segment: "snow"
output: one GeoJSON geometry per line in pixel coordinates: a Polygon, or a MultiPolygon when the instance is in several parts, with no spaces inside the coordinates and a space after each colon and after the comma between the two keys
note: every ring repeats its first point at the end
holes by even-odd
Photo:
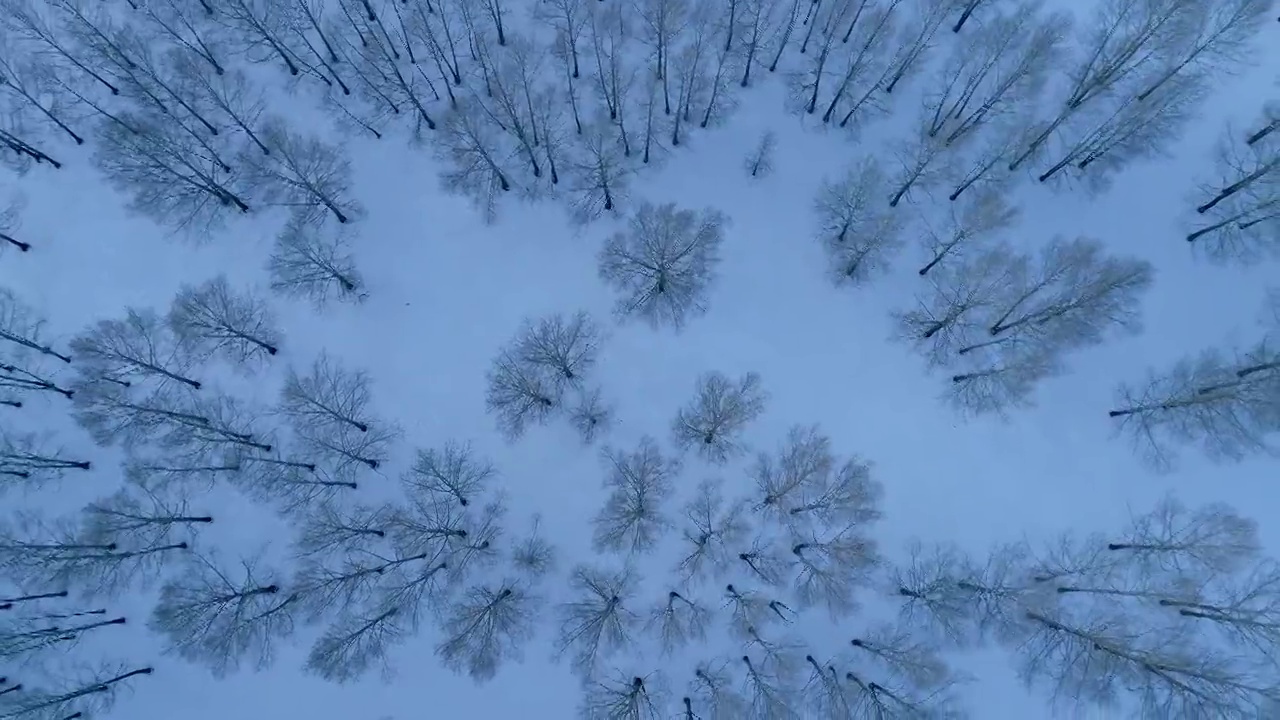
{"type": "MultiPolygon", "coordinates": [[[[609,318],[614,297],[596,277],[596,251],[620,219],[574,227],[559,202],[502,202],[497,223],[486,225],[467,201],[440,190],[437,160],[396,133],[382,140],[331,133],[353,160],[355,195],[366,210],[353,247],[370,296],[359,306],[334,304],[320,314],[304,302],[273,298],[285,339],[267,371],[245,377],[225,366],[208,372],[213,385],[264,406],[274,402],[285,366],[306,367],[321,350],[372,374],[376,416],[405,430],[392,458],[359,489],[363,500],[390,498],[415,449],[466,440],[495,463],[510,505],[513,535],[536,512],[561,555],[550,596],[560,599],[568,567],[591,559],[589,519],[604,501],[599,447],[585,447],[563,420],[532,429],[514,444],[504,442],[484,408],[485,372],[525,318],[585,310],[610,327],[593,379],[616,406],[617,424],[603,442],[626,451],[650,434],[669,452],[668,426],[703,372],[759,373],[770,397],[763,418],[748,426],[747,439],[755,450],[772,451],[794,424],[818,423],[841,455],[866,457],[885,489],[884,518],[873,532],[884,553],[899,559],[908,540],[952,541],[978,553],[997,541],[1112,529],[1172,488],[1190,505],[1222,499],[1261,521],[1266,548],[1280,550],[1274,463],[1264,458],[1218,467],[1187,451],[1173,474],[1154,476],[1106,422],[1114,386],[1202,347],[1256,334],[1255,316],[1275,267],[1219,268],[1194,260],[1178,232],[1194,177],[1204,175],[1222,121],[1253,116],[1280,54],[1274,46],[1266,64],[1223,83],[1171,158],[1135,164],[1100,198],[1021,185],[1022,218],[1006,237],[1030,249],[1058,234],[1099,236],[1113,251],[1147,258],[1157,266],[1157,283],[1144,302],[1145,333],[1072,355],[1069,373],[1041,384],[1034,407],[1002,418],[962,418],[937,400],[945,378],[890,338],[889,312],[907,305],[920,282],[915,272],[925,252],[912,235],[890,274],[858,289],[836,289],[828,282],[820,244],[812,235],[811,203],[819,184],[867,153],[877,153],[900,125],[898,115],[849,142],[786,113],[779,78],[760,78],[724,127],[698,132],[658,170],[645,170],[633,183],[630,200],[720,209],[730,218],[708,313],[677,333],[609,318]],[[741,160],[766,129],[778,133],[774,173],[760,181],[745,176],[741,160]]],[[[313,628],[282,647],[270,670],[213,681],[205,670],[166,656],[142,622],[155,596],[146,591],[111,603],[131,624],[87,649],[155,666],[111,717],[408,719],[422,717],[569,717],[581,694],[565,663],[551,662],[554,617],[549,607],[522,662],[507,664],[491,684],[477,685],[442,668],[433,655],[433,629],[392,650],[390,683],[372,675],[349,685],[332,685],[300,672],[313,628]]],[[[89,151],[68,146],[61,172],[38,168],[20,180],[0,174],[0,193],[17,188],[27,197],[22,226],[33,251],[0,257],[0,281],[46,315],[59,345],[93,321],[119,316],[127,305],[165,309],[179,287],[226,273],[234,285],[266,288],[265,261],[284,214],[269,210],[237,223],[200,248],[177,242],[147,219],[130,215],[89,165],[89,151]]],[[[118,452],[95,447],[54,398],[4,422],[54,427],[64,447],[95,462],[94,473],[70,475],[55,492],[4,501],[67,512],[112,492],[120,481],[118,452]]],[[[199,542],[227,552],[264,546],[283,554],[291,528],[272,513],[223,488],[192,504],[217,518],[199,542]]],[[[1020,687],[1004,654],[986,650],[954,663],[978,678],[962,691],[976,717],[1039,717],[1046,701],[1020,687]]],[[[834,624],[820,611],[808,611],[794,630],[798,640],[827,645],[893,608],[864,591],[865,613],[834,624]]],[[[704,477],[722,475],[730,487],[749,488],[745,457],[721,470],[687,455],[679,501],[704,477]]],[[[672,553],[637,559],[648,595],[664,596],[672,553]]],[[[285,113],[311,101],[303,94],[271,99],[285,113]]]]}

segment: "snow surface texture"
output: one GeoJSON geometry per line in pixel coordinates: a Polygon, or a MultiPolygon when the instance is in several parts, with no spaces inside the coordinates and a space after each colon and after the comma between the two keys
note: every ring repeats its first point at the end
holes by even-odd
{"type": "MultiPolygon", "coordinates": [[[[1106,342],[1073,350],[1008,414],[958,412],[939,397],[960,369],[933,369],[896,336],[893,314],[913,307],[926,282],[916,271],[936,256],[927,234],[946,224],[954,178],[931,164],[888,214],[903,167],[920,169],[918,146],[899,150],[921,127],[920,107],[958,42],[1016,3],[981,2],[960,34],[950,32],[965,3],[954,3],[913,69],[886,95],[882,61],[858,77],[876,108],[843,130],[821,120],[834,90],[823,90],[809,115],[806,75],[824,51],[843,69],[851,55],[840,30],[822,33],[830,2],[802,3],[776,73],[768,70],[791,3],[782,0],[748,88],[738,87],[750,35],[739,25],[717,101],[701,86],[678,147],[671,147],[672,118],[655,105],[661,145],[645,165],[646,84],[629,75],[598,93],[596,59],[584,30],[578,88],[585,138],[579,146],[566,97],[553,97],[566,147],[555,188],[547,166],[535,179],[519,138],[494,129],[504,119],[451,111],[442,80],[424,38],[416,39],[417,65],[398,59],[437,130],[401,96],[395,118],[349,78],[357,103],[304,70],[295,80],[261,43],[222,54],[228,72],[244,70],[289,131],[320,137],[351,161],[340,210],[322,207],[308,219],[317,233],[346,233],[360,288],[332,287],[322,310],[307,297],[272,295],[268,259],[278,235],[297,222],[260,174],[242,186],[249,214],[234,213],[202,243],[180,242],[109,186],[91,158],[107,140],[89,129],[113,122],[59,95],[84,147],[26,109],[3,125],[63,164],[1,174],[0,203],[23,198],[1,229],[32,247],[2,249],[0,283],[46,320],[42,334],[71,364],[7,346],[3,357],[37,363],[61,384],[85,374],[89,356],[70,339],[130,308],[165,314],[182,290],[185,328],[204,327],[201,360],[187,368],[204,418],[223,395],[250,409],[254,437],[212,442],[261,454],[260,443],[308,463],[308,436],[277,408],[290,371],[305,376],[319,357],[369,378],[370,403],[342,437],[389,439],[381,453],[318,453],[324,478],[359,485],[332,491],[337,508],[406,502],[417,451],[464,444],[494,468],[482,498],[452,507],[469,534],[426,543],[450,564],[424,603],[387,604],[385,590],[313,613],[295,544],[320,506],[313,497],[289,509],[250,492],[248,459],[210,483],[182,482],[183,517],[213,517],[175,530],[162,559],[91,599],[73,582],[71,596],[0,612],[44,615],[102,608],[127,624],[100,628],[39,653],[40,671],[22,658],[3,659],[0,716],[41,688],[68,687],[103,660],[154,673],[131,678],[127,692],[90,692],[82,707],[113,696],[112,718],[261,718],[568,717],[602,693],[556,644],[567,604],[585,597],[572,578],[579,565],[634,572],[635,644],[602,657],[590,674],[626,695],[631,676],[665,699],[656,717],[677,717],[700,664],[724,660],[735,692],[749,686],[744,653],[766,677],[780,674],[800,717],[817,717],[805,654],[905,693],[911,688],[849,643],[896,619],[901,603],[888,568],[907,561],[909,541],[952,542],[979,558],[994,544],[1026,539],[1038,548],[1065,532],[1118,534],[1133,514],[1148,512],[1171,487],[1190,508],[1221,501],[1259,520],[1262,547],[1276,551],[1274,463],[1260,453],[1223,466],[1188,445],[1161,475],[1120,437],[1103,413],[1116,407],[1115,387],[1207,347],[1247,346],[1261,336],[1258,314],[1274,265],[1216,266],[1197,258],[1184,243],[1207,185],[1218,185],[1213,156],[1223,126],[1256,129],[1280,58],[1280,44],[1263,40],[1247,64],[1213,72],[1212,92],[1154,153],[1110,174],[1110,191],[1090,193],[1088,172],[1035,181],[1068,153],[1080,127],[1055,136],[1027,176],[1020,169],[1002,191],[1019,215],[992,237],[1033,254],[1057,236],[1098,238],[1107,254],[1150,262],[1156,279],[1141,297],[1142,335],[1105,331],[1106,342]],[[856,607],[808,598],[796,579],[805,532],[828,537],[840,522],[784,523],[753,479],[760,452],[773,459],[793,427],[813,424],[829,439],[837,465],[857,459],[882,490],[878,519],[861,516],[855,533],[872,541],[885,567],[857,572],[856,607]],[[255,674],[256,648],[223,678],[166,651],[167,639],[147,628],[165,581],[194,578],[191,557],[207,557],[224,571],[261,552],[270,597],[300,597],[294,629],[255,674]],[[627,295],[598,279],[598,253],[643,202],[724,213],[723,237],[702,313],[652,327],[641,318],[611,315],[627,295]],[[581,313],[598,329],[598,359],[580,376],[542,379],[565,404],[596,391],[613,416],[590,445],[559,407],[511,441],[486,407],[489,368],[529,322],[581,313]],[[438,651],[453,611],[474,586],[501,591],[508,579],[539,595],[529,637],[486,684],[447,670],[438,651]],[[751,530],[731,549],[726,572],[686,586],[676,568],[694,531],[681,511],[709,478],[721,478],[725,495],[746,499],[751,530]],[[713,372],[758,390],[764,406],[724,447],[701,448],[671,424],[695,399],[698,380],[713,372]],[[604,534],[590,519],[635,497],[609,504],[616,461],[652,460],[655,452],[673,472],[654,533],[604,534]],[[214,340],[189,289],[222,276],[232,290],[265,298],[280,334],[214,340]],[[850,243],[887,236],[852,274],[814,200],[849,170],[875,181],[850,243]],[[392,642],[363,669],[344,661],[323,679],[307,664],[318,640],[381,618],[393,606],[392,642]],[[708,634],[663,657],[661,632],[645,623],[674,590],[708,607],[708,634]],[[450,155],[444,137],[461,117],[501,147],[500,166],[442,182],[477,153],[450,155]],[[531,586],[515,549],[535,521],[558,562],[531,586]],[[755,623],[735,624],[724,584],[785,605],[765,606],[755,623]],[[781,555],[779,577],[740,558],[758,539],[781,555]],[[478,540],[488,502],[501,494],[507,513],[489,546],[478,540]],[[607,198],[592,191],[604,155],[627,171],[607,198]],[[621,156],[618,124],[607,122],[610,97],[622,103],[631,155],[621,156]],[[771,172],[759,172],[752,156],[767,132],[775,137],[771,172]],[[384,136],[374,135],[320,100],[326,93],[384,136]]],[[[176,455],[143,441],[130,451],[93,442],[55,392],[23,392],[21,408],[2,407],[5,438],[36,434],[91,467],[27,491],[7,491],[4,508],[72,518],[126,486],[126,463],[176,455]]],[[[1017,653],[994,644],[942,653],[962,680],[949,690],[974,717],[1041,717],[1056,687],[1041,675],[1025,690],[1016,677],[1017,653]]],[[[498,47],[487,3],[470,6],[486,58],[503,61],[528,36],[550,84],[565,71],[547,49],[553,33],[529,19],[531,3],[501,2],[507,46],[498,47]]],[[[397,14],[415,6],[452,14],[464,82],[459,102],[499,107],[483,90],[484,64],[470,55],[458,3],[370,3],[399,49],[397,14]]],[[[757,2],[698,3],[711,16],[702,72],[714,79],[725,38],[721,15],[754,12],[757,2]]],[[[222,121],[217,143],[244,173],[263,161],[252,141],[222,121]]],[[[411,555],[405,532],[358,544],[363,568],[411,555]]],[[[326,28],[360,52],[350,23],[362,23],[363,2],[325,5],[326,28]]],[[[1068,90],[1053,72],[1042,103],[1021,99],[1018,110],[1048,120],[1068,90]]],[[[68,70],[76,90],[116,111],[139,101],[129,88],[117,98],[68,70]]],[[[911,48],[912,25],[932,3],[900,3],[903,28],[889,46],[911,48]]],[[[6,595],[58,590],[26,584],[6,565],[6,595]]],[[[1071,4],[1076,48],[1094,8],[1071,4]]],[[[111,16],[144,26],[128,2],[116,2],[111,16]]],[[[1134,713],[1135,697],[1123,694],[1108,713],[1134,713]]],[[[643,69],[638,36],[624,56],[643,69]]],[[[912,642],[943,647],[920,626],[912,642]]],[[[837,86],[844,70],[827,70],[821,83],[837,86]]],[[[993,123],[978,144],[1004,138],[993,123]]],[[[1085,712],[1057,698],[1065,717],[1085,712]]],[[[677,108],[679,69],[669,71],[677,108]]]]}

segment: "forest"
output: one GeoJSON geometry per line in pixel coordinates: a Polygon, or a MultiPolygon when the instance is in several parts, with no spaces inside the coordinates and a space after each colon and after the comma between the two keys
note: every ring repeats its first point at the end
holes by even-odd
{"type": "MultiPolygon", "coordinates": [[[[165,677],[182,665],[217,683],[285,671],[347,689],[370,681],[416,688],[418,703],[393,718],[490,715],[432,690],[446,674],[517,696],[535,665],[572,678],[573,696],[536,716],[607,720],[814,720],[1019,717],[981,684],[992,666],[1017,678],[1045,717],[1240,718],[1280,717],[1280,567],[1266,525],[1277,507],[1261,483],[1249,508],[1213,494],[1240,467],[1273,479],[1280,429],[1280,42],[1280,6],[1271,0],[150,0],[0,0],[0,720],[142,717],[138,701],[183,716],[165,677]],[[1058,384],[1104,385],[1112,401],[1071,418],[1114,444],[1160,492],[1142,507],[1119,508],[1116,495],[1082,498],[1105,508],[1105,527],[1025,528],[1011,499],[991,544],[895,532],[901,497],[930,501],[894,456],[937,452],[894,398],[904,372],[940,427],[982,427],[991,439],[1072,393],[1058,384]],[[804,255],[804,284],[852,306],[882,299],[881,328],[793,315],[891,354],[904,371],[859,379],[866,396],[844,399],[844,413],[879,413],[902,447],[884,448],[809,410],[794,388],[824,395],[824,377],[784,378],[726,338],[779,332],[728,297],[801,294],[764,271],[738,283],[754,204],[780,200],[806,177],[800,212],[773,210],[770,242],[804,255]],[[1128,238],[1047,232],[1039,204],[1124,198],[1136,172],[1165,166],[1212,113],[1225,119],[1178,189],[1177,235],[1128,238]],[[1161,288],[1169,255],[1185,256],[1195,272],[1238,275],[1241,296],[1212,338],[1171,333],[1159,358],[1131,349],[1167,292],[1216,307],[1201,287],[1161,288]],[[152,246],[170,247],[185,266],[141,292],[90,261],[107,253],[144,270],[152,246]],[[95,196],[121,213],[73,221],[89,232],[52,236],[95,196]],[[502,268],[460,263],[453,247],[484,242],[502,268]],[[426,170],[426,187],[370,160],[392,156],[426,170]],[[497,276],[488,305],[459,288],[497,276]],[[1111,345],[1134,357],[1114,368],[1091,358],[1111,345]],[[682,181],[707,186],[716,205],[684,198],[682,181]],[[781,102],[779,118],[752,119],[763,98],[781,102]],[[1185,466],[1206,477],[1188,494],[1180,484],[1185,466]],[[414,200],[388,220],[384,196],[414,200]],[[680,373],[645,365],[665,351],[680,373]],[[422,271],[421,288],[388,282],[422,271]],[[520,265],[540,245],[551,260],[520,265]],[[800,137],[833,159],[806,156],[800,137]]],[[[1021,454],[1014,443],[986,448],[990,464],[1021,454]]]]}

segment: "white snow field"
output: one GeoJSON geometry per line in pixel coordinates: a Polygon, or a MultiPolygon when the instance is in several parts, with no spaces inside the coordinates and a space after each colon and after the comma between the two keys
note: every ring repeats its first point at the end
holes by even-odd
{"type": "Polygon", "coordinates": [[[1280,716],[1276,435],[1280,414],[1275,248],[1280,247],[1277,113],[1280,10],[1271,0],[280,0],[0,0],[0,234],[0,432],[0,718],[423,720],[439,718],[1255,718],[1280,716]],[[644,204],[723,214],[718,258],[681,275],[714,231],[658,227],[629,267],[647,273],[649,301],[690,291],[706,311],[656,321],[618,311],[621,291],[602,277],[601,253],[644,204]],[[343,235],[359,276],[318,304],[274,289],[269,259],[289,223],[302,239],[343,235]],[[902,340],[896,317],[959,285],[976,307],[942,331],[950,347],[902,340]],[[266,304],[262,321],[218,329],[189,291],[216,278],[266,304]],[[962,240],[923,275],[954,210],[977,199],[1018,210],[1003,227],[962,240]],[[1181,394],[1126,403],[1119,391],[1213,347],[1218,369],[1182,380],[1181,394]],[[1177,426],[1157,454],[1134,440],[1108,411],[1162,403],[1177,426]],[[130,310],[146,325],[139,361],[110,360],[93,328],[130,310]],[[286,403],[291,377],[305,381],[319,358],[369,392],[286,403]],[[512,391],[532,419],[516,438],[492,407],[495,362],[507,351],[512,391]],[[749,389],[710,401],[725,414],[672,430],[710,372],[749,389]],[[585,314],[591,339],[513,344],[530,323],[585,314]],[[868,168],[865,198],[846,193],[847,215],[823,215],[815,200],[852,168],[868,168]],[[1038,276],[1040,252],[1058,238],[1098,242],[1074,268],[1038,276]],[[301,164],[292,184],[272,182],[304,137],[350,164],[301,164]],[[1017,56],[1050,29],[1065,12],[1055,49],[1005,92],[1017,56]],[[232,82],[238,72],[263,100],[220,108],[199,84],[232,82]],[[570,415],[594,391],[612,416],[587,443],[570,415]],[[568,69],[555,11],[575,13],[579,78],[568,69]],[[1009,142],[982,181],[948,201],[982,152],[1009,142]],[[953,403],[954,376],[986,373],[996,390],[953,403]],[[437,486],[488,465],[493,471],[466,498],[437,486]],[[724,497],[707,528],[687,508],[709,487],[724,497]],[[766,132],[775,135],[771,171],[750,176],[751,156],[766,132]],[[1017,171],[1006,166],[1055,117],[1064,119],[1017,171]],[[934,139],[920,131],[945,100],[958,102],[934,139]],[[966,103],[945,83],[952,69],[974,81],[966,103]],[[1096,23],[1119,18],[1090,65],[1096,23]],[[1103,255],[1123,278],[1093,287],[1103,255]],[[1245,176],[1248,180],[1202,214],[1194,209],[1245,176]],[[1225,226],[1188,243],[1188,233],[1222,220],[1225,226]],[[955,553],[928,574],[939,543],[955,553]],[[475,194],[496,196],[490,219],[475,194]],[[54,456],[92,467],[53,467],[54,456]],[[192,203],[162,212],[181,193],[192,203]]]}

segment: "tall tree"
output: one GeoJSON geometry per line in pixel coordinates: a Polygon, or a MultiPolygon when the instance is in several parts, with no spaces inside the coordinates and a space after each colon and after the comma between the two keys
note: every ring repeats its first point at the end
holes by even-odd
{"type": "Polygon", "coordinates": [[[634,316],[655,327],[670,325],[679,331],[689,319],[705,313],[707,306],[706,296],[715,279],[726,218],[718,211],[709,208],[701,211],[679,210],[671,203],[656,206],[646,202],[636,209],[628,224],[628,230],[612,234],[599,254],[599,271],[601,278],[621,294],[615,306],[615,313],[622,318],[634,316]]]}
{"type": "Polygon", "coordinates": [[[65,363],[71,363],[71,358],[54,350],[41,336],[44,322],[33,310],[24,303],[9,289],[0,287],[0,341],[6,342],[21,349],[30,350],[43,355],[56,358],[65,363]]]}
{"type": "Polygon", "coordinates": [[[679,410],[672,426],[673,443],[682,450],[694,448],[699,456],[715,464],[723,464],[747,449],[740,437],[746,425],[763,413],[767,395],[761,388],[760,376],[755,373],[748,373],[735,381],[718,372],[711,372],[698,377],[694,402],[679,410]]]}
{"type": "Polygon", "coordinates": [[[80,359],[78,366],[82,382],[91,382],[99,380],[126,387],[151,379],[162,387],[176,383],[198,391],[203,385],[186,375],[195,363],[194,349],[153,311],[127,308],[124,319],[102,320],[72,340],[71,347],[80,359]]]}
{"type": "Polygon", "coordinates": [[[945,261],[956,262],[972,250],[981,250],[986,242],[1016,223],[1019,218],[1019,208],[1009,205],[1004,193],[995,188],[985,188],[976,194],[958,203],[952,204],[944,226],[940,231],[932,227],[927,228],[925,242],[929,256],[928,262],[917,272],[923,277],[945,261]]]}
{"type": "Polygon", "coordinates": [[[557,658],[569,654],[574,671],[588,678],[601,662],[617,652],[626,650],[635,640],[639,617],[628,605],[634,598],[638,579],[630,569],[618,571],[582,565],[574,569],[569,579],[572,599],[560,604],[557,609],[559,631],[556,646],[557,658]]]}
{"type": "Polygon", "coordinates": [[[323,308],[332,297],[342,301],[359,302],[364,296],[364,282],[349,248],[349,225],[335,223],[313,222],[305,211],[292,213],[289,221],[276,237],[268,266],[272,289],[287,296],[309,299],[317,309],[323,308]]]}
{"type": "Polygon", "coordinates": [[[1276,243],[1274,230],[1280,223],[1280,135],[1267,131],[1270,126],[1264,117],[1258,130],[1248,133],[1244,143],[1240,143],[1240,132],[1230,125],[1218,143],[1214,179],[1202,183],[1198,194],[1202,201],[1196,208],[1197,214],[1206,218],[1185,238],[1210,259],[1219,262],[1250,262],[1280,254],[1280,243],[1276,243]]]}
{"type": "Polygon", "coordinates": [[[686,584],[692,585],[710,578],[722,578],[730,563],[731,549],[738,547],[744,542],[749,528],[746,516],[746,503],[740,499],[726,498],[723,481],[703,480],[699,484],[694,495],[683,507],[683,523],[680,559],[675,569],[677,573],[686,584]]]}
{"type": "Polygon", "coordinates": [[[1163,50],[1180,46],[1192,32],[1195,24],[1192,20],[1199,4],[1176,0],[1106,0],[1095,8],[1085,30],[1074,61],[1069,64],[1066,91],[1053,115],[1040,124],[1040,129],[1008,165],[1013,170],[1040,152],[1045,143],[1066,123],[1080,112],[1105,104],[1119,95],[1122,100],[1125,88],[1149,76],[1156,68],[1163,50]]]}
{"type": "Polygon", "coordinates": [[[611,490],[604,506],[594,518],[594,544],[597,550],[631,555],[651,549],[662,532],[671,526],[664,507],[674,492],[674,479],[680,470],[680,461],[663,457],[653,438],[643,437],[634,452],[625,452],[606,448],[603,454],[608,470],[604,485],[611,490]]]}
{"type": "Polygon", "coordinates": [[[16,486],[28,486],[35,488],[61,479],[67,470],[91,470],[91,461],[81,460],[65,455],[62,451],[48,448],[35,434],[24,434],[6,430],[0,432],[0,492],[16,486]]]}
{"type": "Polygon", "coordinates": [[[861,284],[887,269],[890,261],[902,244],[903,219],[880,199],[889,195],[889,181],[878,161],[869,156],[851,166],[838,181],[824,180],[814,203],[814,210],[818,217],[819,238],[827,252],[831,276],[837,284],[861,284]]]}
{"type": "Polygon", "coordinates": [[[402,482],[415,488],[424,497],[435,503],[465,507],[482,495],[496,474],[494,466],[485,458],[477,457],[470,444],[450,441],[440,448],[419,450],[414,465],[402,478],[402,482]]]}
{"type": "Polygon", "coordinates": [[[176,334],[197,353],[206,356],[219,356],[239,367],[277,353],[281,333],[271,311],[263,300],[252,292],[238,292],[232,289],[225,275],[220,275],[197,286],[183,285],[173,300],[168,319],[176,334]]]}
{"type": "Polygon", "coordinates": [[[168,649],[184,659],[208,666],[217,678],[236,671],[246,660],[255,669],[265,669],[271,664],[275,644],[293,634],[297,597],[284,589],[280,573],[262,565],[257,558],[247,558],[237,563],[226,564],[194,553],[181,572],[164,584],[148,624],[149,628],[162,637],[168,649]]]}
{"type": "Polygon", "coordinates": [[[371,399],[368,374],[361,370],[350,370],[323,352],[318,355],[305,375],[301,375],[293,368],[289,369],[282,389],[279,409],[295,427],[316,427],[322,429],[352,430],[367,434],[370,430],[369,405],[371,399]]]}
{"type": "Polygon", "coordinates": [[[99,663],[87,670],[68,677],[59,677],[45,684],[22,688],[22,692],[14,697],[12,704],[6,704],[5,710],[9,717],[40,720],[65,720],[110,712],[122,692],[131,685],[135,678],[152,674],[153,668],[122,664],[108,661],[99,663]]]}
{"type": "Polygon", "coordinates": [[[349,160],[341,148],[325,143],[317,137],[292,133],[281,117],[269,116],[261,122],[260,140],[270,151],[269,155],[255,151],[242,158],[248,184],[258,189],[265,201],[272,204],[321,209],[331,212],[339,223],[345,223],[361,212],[359,205],[347,197],[351,184],[351,170],[349,160]]]}
{"type": "Polygon", "coordinates": [[[568,188],[571,194],[571,216],[575,222],[586,224],[614,211],[617,204],[626,198],[629,191],[629,181],[632,171],[626,160],[626,152],[623,146],[608,129],[602,120],[596,120],[582,131],[582,143],[578,151],[567,158],[566,166],[569,179],[568,188]]]}
{"type": "Polygon", "coordinates": [[[474,585],[468,588],[445,609],[443,622],[444,638],[435,649],[445,666],[457,672],[465,671],[473,679],[480,682],[491,680],[505,660],[520,660],[524,647],[533,636],[538,611],[543,600],[521,583],[508,579],[497,583],[474,585]]]}
{"type": "Polygon", "coordinates": [[[247,213],[250,208],[241,174],[189,134],[176,131],[153,114],[141,115],[122,113],[119,119],[107,119],[100,126],[93,160],[112,185],[131,196],[129,209],[196,238],[201,238],[222,227],[234,212],[247,213]]]}

